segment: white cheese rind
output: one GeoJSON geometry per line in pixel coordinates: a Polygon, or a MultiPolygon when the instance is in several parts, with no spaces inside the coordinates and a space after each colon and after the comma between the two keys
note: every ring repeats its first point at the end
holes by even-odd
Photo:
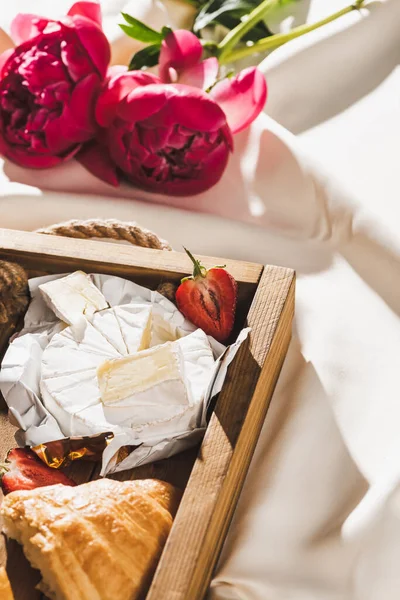
{"type": "Polygon", "coordinates": [[[175,342],[180,348],[184,357],[185,375],[189,389],[189,396],[193,404],[196,405],[203,401],[206,388],[210,382],[215,363],[212,349],[206,334],[201,329],[197,329],[192,333],[179,339],[175,342]]]}
{"type": "MultiPolygon", "coordinates": [[[[46,407],[59,423],[64,435],[86,435],[103,431],[126,432],[136,432],[143,440],[160,435],[172,435],[181,433],[192,426],[214,369],[214,358],[206,335],[200,329],[172,343],[140,352],[146,355],[159,355],[161,348],[172,348],[169,358],[173,361],[173,368],[168,367],[167,377],[159,377],[155,384],[145,385],[139,380],[133,394],[105,405],[101,401],[96,371],[105,363],[124,361],[118,351],[92,324],[88,323],[81,342],[74,339],[73,328],[69,327],[59,334],[55,335],[43,354],[42,365],[41,394],[46,407]]],[[[164,361],[166,369],[168,361],[164,361]]]]}
{"type": "Polygon", "coordinates": [[[200,329],[191,334],[171,343],[149,349],[134,356],[106,361],[98,370],[99,387],[104,407],[105,415],[113,422],[125,427],[138,428],[151,427],[153,433],[163,430],[162,424],[168,421],[180,428],[175,432],[184,431],[184,426],[188,427],[204,397],[205,392],[212,376],[214,367],[214,360],[211,348],[206,335],[200,329]]]}
{"type": "Polygon", "coordinates": [[[76,271],[68,276],[45,283],[39,286],[41,292],[46,303],[61,320],[71,325],[75,323],[82,317],[90,318],[97,311],[102,310],[108,307],[108,303],[100,291],[93,283],[88,275],[81,271],[76,271]]]}
{"type": "Polygon", "coordinates": [[[174,343],[167,343],[160,346],[118,359],[106,361],[98,368],[97,373],[100,393],[103,404],[107,406],[130,407],[138,424],[150,422],[153,414],[155,419],[166,418],[179,412],[179,407],[184,407],[192,404],[188,395],[190,393],[188,383],[185,378],[184,361],[181,349],[174,343]]]}
{"type": "MultiPolygon", "coordinates": [[[[83,420],[80,412],[101,402],[97,382],[96,370],[107,358],[119,356],[118,352],[90,323],[86,323],[82,341],[77,341],[74,336],[74,327],[68,327],[60,333],[53,336],[52,340],[43,352],[40,387],[41,395],[45,406],[56,419],[65,435],[87,435],[96,432],[104,431],[98,418],[92,420],[88,419],[83,420]]],[[[107,426],[106,420],[102,425],[107,426]]]]}
{"type": "Polygon", "coordinates": [[[108,309],[95,313],[91,320],[92,325],[107,339],[122,356],[129,354],[133,354],[139,351],[149,348],[151,341],[152,315],[152,307],[148,304],[132,304],[119,306],[108,309]]]}

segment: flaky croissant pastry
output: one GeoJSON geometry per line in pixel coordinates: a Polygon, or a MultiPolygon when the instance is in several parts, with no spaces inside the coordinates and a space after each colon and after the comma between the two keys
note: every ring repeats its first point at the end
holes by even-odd
{"type": "Polygon", "coordinates": [[[8,578],[7,574],[4,568],[2,566],[0,569],[0,596],[1,600],[14,600],[14,598],[8,578]]]}
{"type": "Polygon", "coordinates": [[[6,534],[21,543],[28,559],[34,567],[40,569],[43,579],[39,588],[52,600],[133,600],[141,597],[149,584],[171,527],[179,496],[179,492],[169,484],[155,480],[143,480],[120,482],[108,479],[102,479],[74,487],[57,485],[26,491],[15,491],[5,497],[1,510],[4,520],[6,534]]]}

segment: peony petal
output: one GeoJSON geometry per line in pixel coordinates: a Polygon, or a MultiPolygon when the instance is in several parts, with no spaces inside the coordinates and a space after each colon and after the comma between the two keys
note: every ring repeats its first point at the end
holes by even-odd
{"type": "Polygon", "coordinates": [[[44,129],[47,147],[50,153],[54,155],[64,154],[66,152],[71,152],[75,145],[88,141],[93,134],[93,132],[89,133],[74,123],[67,121],[62,115],[59,117],[49,122],[44,129]]]}
{"type": "Polygon", "coordinates": [[[208,132],[218,130],[226,124],[226,117],[223,111],[217,103],[207,94],[200,89],[184,85],[178,84],[168,86],[169,89],[173,88],[177,93],[172,96],[169,100],[168,106],[171,120],[186,128],[196,131],[208,132]]]}
{"type": "Polygon", "coordinates": [[[163,193],[171,194],[176,196],[195,195],[203,192],[214,186],[221,178],[226,168],[230,154],[229,148],[224,144],[219,144],[207,157],[201,164],[201,169],[196,178],[176,182],[172,181],[168,182],[164,185],[163,193]]]}
{"type": "Polygon", "coordinates": [[[44,30],[50,20],[33,14],[23,14],[21,13],[16,16],[11,23],[11,36],[16,45],[19,45],[28,40],[36,36],[44,30]]]}
{"type": "Polygon", "coordinates": [[[119,74],[109,80],[106,87],[101,94],[97,102],[95,112],[96,121],[103,127],[108,127],[112,122],[116,114],[116,109],[129,93],[138,87],[159,83],[159,79],[154,75],[140,71],[132,71],[119,74]]]}
{"type": "MultiPolygon", "coordinates": [[[[161,150],[166,146],[170,136],[171,132],[170,128],[164,128],[160,127],[154,128],[149,128],[141,127],[139,124],[135,129],[136,132],[137,130],[140,146],[150,153],[156,153],[161,150]]],[[[132,147],[132,141],[131,143],[131,149],[132,147]]]]}
{"type": "Polygon", "coordinates": [[[116,107],[117,116],[131,123],[147,119],[159,111],[167,104],[169,96],[173,93],[168,86],[161,84],[154,84],[134,89],[124,100],[124,101],[116,107]]]}
{"type": "Polygon", "coordinates": [[[232,153],[234,150],[234,142],[232,132],[227,123],[221,130],[223,134],[229,149],[232,153]]]}
{"type": "Polygon", "coordinates": [[[62,113],[59,117],[52,120],[47,123],[44,129],[47,147],[52,154],[60,154],[70,150],[72,146],[88,141],[96,134],[96,125],[93,114],[96,95],[100,88],[100,82],[97,74],[92,74],[80,82],[75,88],[69,100],[65,105],[62,113]]]}
{"type": "Polygon", "coordinates": [[[13,55],[15,49],[11,48],[10,49],[3,52],[0,56],[0,80],[3,68],[6,64],[9,58],[13,55]]]}
{"type": "Polygon", "coordinates": [[[96,177],[106,183],[115,187],[119,187],[119,179],[117,173],[117,168],[111,159],[111,158],[106,147],[93,140],[93,141],[86,143],[75,157],[77,161],[81,164],[91,173],[96,177]]]}
{"type": "Polygon", "coordinates": [[[263,74],[255,67],[251,67],[243,70],[235,77],[231,79],[226,79],[220,82],[211,90],[210,95],[219,105],[226,114],[227,121],[232,133],[237,133],[250,125],[263,109],[267,98],[267,85],[263,74]]]}
{"type": "Polygon", "coordinates": [[[64,157],[60,157],[47,154],[31,154],[28,152],[19,148],[10,148],[3,154],[11,161],[23,167],[30,168],[41,169],[53,167],[68,159],[79,150],[79,145],[70,153],[64,157]]]}
{"type": "MultiPolygon", "coordinates": [[[[23,85],[32,93],[36,95],[45,96],[48,90],[53,88],[51,86],[56,85],[60,82],[65,81],[66,77],[65,69],[60,61],[50,55],[36,51],[30,52],[26,54],[18,48],[15,55],[20,56],[9,65],[9,69],[4,68],[4,72],[9,70],[11,72],[18,68],[18,74],[22,77],[24,81],[23,85]],[[23,59],[20,63],[17,59],[22,56],[23,59]]],[[[30,41],[26,44],[30,45],[30,41]]]]}
{"type": "Polygon", "coordinates": [[[217,58],[211,57],[190,68],[183,70],[182,74],[179,77],[179,83],[200,88],[206,90],[214,84],[218,76],[219,66],[217,58]]]}
{"type": "Polygon", "coordinates": [[[112,127],[108,130],[107,143],[107,147],[110,154],[111,158],[118,166],[121,170],[129,171],[130,167],[130,157],[126,142],[127,138],[126,130],[122,127],[112,127]]]}
{"type": "Polygon", "coordinates": [[[107,70],[111,57],[111,51],[109,43],[101,28],[97,26],[94,22],[84,17],[78,15],[73,17],[73,28],[76,32],[82,45],[84,46],[92,62],[98,71],[102,79],[106,76],[107,70]]]}
{"type": "MultiPolygon", "coordinates": [[[[62,24],[63,30],[60,36],[61,40],[64,36],[67,41],[61,45],[61,49],[60,56],[62,63],[60,66],[65,72],[65,68],[66,68],[71,79],[76,82],[95,71],[93,63],[86,50],[80,42],[78,37],[75,33],[71,37],[70,32],[66,26],[62,24]]],[[[65,74],[64,77],[60,77],[57,79],[65,79],[65,74]]]]}
{"type": "Polygon", "coordinates": [[[1,131],[0,129],[0,156],[7,156],[8,146],[7,142],[6,142],[2,136],[1,131]]]}
{"type": "Polygon", "coordinates": [[[83,1],[79,2],[76,2],[70,9],[67,14],[67,15],[72,17],[77,15],[85,17],[93,21],[100,27],[102,26],[102,22],[101,9],[100,5],[96,2],[90,2],[83,1]]]}
{"type": "Polygon", "coordinates": [[[161,44],[161,48],[159,60],[159,71],[161,80],[165,83],[171,83],[169,71],[171,67],[177,71],[180,71],[192,67],[198,63],[201,59],[203,49],[200,41],[194,34],[186,30],[179,30],[169,33],[161,44]]]}
{"type": "Polygon", "coordinates": [[[229,158],[229,148],[223,143],[222,143],[210,153],[207,158],[201,165],[196,174],[189,170],[187,179],[183,178],[168,179],[158,180],[153,177],[144,176],[142,169],[138,168],[136,172],[126,173],[127,178],[133,183],[139,187],[159,194],[175,196],[192,196],[203,192],[214,186],[221,178],[226,168],[229,158]]]}
{"type": "Polygon", "coordinates": [[[128,67],[123,65],[113,65],[108,68],[106,76],[107,81],[111,81],[110,80],[118,75],[124,74],[128,71],[128,67]]]}
{"type": "Polygon", "coordinates": [[[63,113],[63,118],[70,120],[83,129],[94,133],[96,126],[94,115],[94,109],[96,97],[101,88],[101,83],[98,75],[94,73],[82,80],[76,85],[72,93],[66,109],[63,113]]]}

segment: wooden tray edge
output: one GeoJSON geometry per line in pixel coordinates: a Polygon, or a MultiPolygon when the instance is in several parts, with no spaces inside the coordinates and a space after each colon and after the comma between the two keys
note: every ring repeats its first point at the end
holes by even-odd
{"type": "MultiPolygon", "coordinates": [[[[109,265],[119,268],[121,274],[126,273],[132,274],[149,272],[154,276],[161,278],[166,277],[178,280],[192,270],[192,266],[189,257],[184,253],[171,251],[150,249],[121,244],[114,244],[107,242],[75,239],[0,228],[0,258],[5,260],[18,261],[23,267],[28,268],[39,263],[50,272],[61,272],[68,264],[70,271],[77,262],[84,260],[89,268],[98,273],[109,265]]],[[[223,263],[239,283],[258,284],[263,268],[261,264],[226,259],[219,257],[197,256],[207,268],[223,263]]]]}
{"type": "Polygon", "coordinates": [[[266,266],[249,314],[249,325],[255,328],[247,350],[242,346],[236,358],[216,406],[172,529],[146,600],[165,600],[165,589],[172,600],[201,600],[206,592],[248,470],[251,460],[289,344],[294,310],[295,275],[293,270],[266,266]],[[245,419],[238,424],[227,411],[233,394],[246,394],[247,390],[251,396],[245,419]],[[240,372],[242,381],[247,370],[252,372],[245,383],[241,387],[240,372]],[[258,365],[258,370],[248,361],[255,360],[258,365]],[[259,321],[263,314],[266,322],[259,321]],[[249,349],[253,354],[249,360],[249,349]]]}

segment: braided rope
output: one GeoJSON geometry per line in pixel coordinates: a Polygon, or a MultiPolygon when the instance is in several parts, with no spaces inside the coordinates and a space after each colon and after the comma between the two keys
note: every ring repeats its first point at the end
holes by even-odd
{"type": "Polygon", "coordinates": [[[101,220],[103,219],[93,219],[89,220],[72,220],[47,227],[39,229],[35,232],[50,235],[56,235],[83,239],[98,238],[120,240],[126,241],[134,245],[146,248],[165,250],[172,250],[168,242],[160,238],[154,233],[140,226],[133,222],[124,222],[113,219],[101,220]]]}
{"type": "Polygon", "coordinates": [[[7,325],[11,319],[16,318],[26,310],[29,302],[28,279],[27,275],[24,269],[15,263],[0,260],[0,330],[2,325],[7,325]]]}

